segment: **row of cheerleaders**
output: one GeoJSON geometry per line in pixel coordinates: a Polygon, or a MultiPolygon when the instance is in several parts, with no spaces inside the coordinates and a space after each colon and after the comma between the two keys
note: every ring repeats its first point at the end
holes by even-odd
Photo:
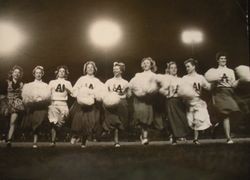
{"type": "Polygon", "coordinates": [[[129,82],[121,77],[125,70],[125,64],[120,62],[113,63],[113,71],[114,77],[103,83],[95,76],[97,69],[94,61],[87,61],[83,67],[83,74],[72,87],[71,82],[66,79],[69,73],[67,66],[59,66],[55,72],[56,79],[49,82],[49,84],[43,82],[44,68],[41,66],[37,66],[33,69],[34,81],[29,83],[24,84],[21,80],[23,72],[22,68],[18,66],[14,66],[11,70],[7,81],[5,87],[1,89],[1,114],[10,117],[9,129],[6,141],[7,147],[11,147],[11,142],[15,128],[15,123],[20,113],[24,113],[21,124],[21,127],[25,129],[29,128],[33,130],[34,139],[33,142],[33,148],[37,148],[38,135],[38,131],[43,122],[49,120],[51,127],[51,146],[55,146],[56,140],[56,135],[65,122],[70,120],[72,135],[71,143],[74,143],[77,138],[81,139],[81,147],[85,148],[88,137],[102,131],[114,131],[114,143],[115,147],[119,147],[118,132],[124,129],[125,125],[129,118],[128,103],[128,99],[132,97],[133,105],[133,118],[134,124],[140,128],[140,139],[142,144],[146,146],[149,142],[148,137],[148,131],[154,121],[155,114],[153,106],[156,94],[161,94],[165,101],[165,105],[164,109],[170,124],[173,140],[172,144],[176,144],[178,138],[186,136],[191,128],[194,132],[193,144],[198,144],[199,131],[209,128],[211,124],[206,102],[201,99],[202,88],[211,91],[213,103],[219,117],[223,123],[226,139],[226,143],[231,144],[233,142],[230,136],[230,114],[240,111],[239,107],[234,98],[234,89],[240,82],[250,82],[250,71],[248,66],[240,65],[235,69],[238,78],[236,81],[234,70],[230,69],[226,66],[227,62],[227,56],[223,53],[217,53],[216,59],[218,63],[218,67],[209,69],[204,76],[196,72],[197,60],[190,58],[184,62],[187,74],[181,78],[177,76],[177,64],[174,62],[167,63],[166,74],[156,74],[156,63],[152,58],[148,57],[142,59],[141,64],[142,72],[136,74],[129,82]],[[72,106],[69,108],[67,103],[69,95],[76,99],[72,106]]]}

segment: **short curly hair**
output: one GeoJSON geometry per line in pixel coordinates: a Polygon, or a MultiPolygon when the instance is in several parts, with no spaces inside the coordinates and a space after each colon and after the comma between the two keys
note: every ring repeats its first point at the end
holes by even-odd
{"type": "Polygon", "coordinates": [[[23,76],[23,68],[22,67],[18,65],[14,65],[10,70],[8,74],[8,78],[11,80],[13,78],[12,75],[13,73],[17,68],[20,72],[20,80],[23,76]]]}
{"type": "Polygon", "coordinates": [[[65,77],[63,78],[67,79],[69,74],[69,70],[67,66],[65,65],[61,65],[57,66],[57,67],[55,72],[54,72],[56,76],[56,78],[58,78],[58,74],[60,69],[63,68],[65,71],[65,77]]]}
{"type": "Polygon", "coordinates": [[[218,52],[216,54],[216,61],[218,61],[221,56],[226,56],[227,58],[228,54],[226,52],[222,51],[218,52]]]}

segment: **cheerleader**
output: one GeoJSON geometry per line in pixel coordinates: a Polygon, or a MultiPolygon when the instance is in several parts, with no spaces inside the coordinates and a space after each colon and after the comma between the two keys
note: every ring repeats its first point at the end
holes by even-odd
{"type": "Polygon", "coordinates": [[[7,106],[4,106],[0,108],[3,110],[0,110],[5,112],[5,114],[10,115],[10,122],[8,134],[6,143],[7,147],[11,147],[11,141],[14,133],[15,127],[16,122],[20,114],[24,109],[24,107],[21,96],[22,86],[23,88],[23,82],[21,81],[23,74],[23,69],[19,66],[16,65],[10,70],[9,75],[9,79],[5,82],[7,88],[5,93],[7,94],[7,106]]]}
{"type": "Polygon", "coordinates": [[[211,86],[204,77],[196,72],[196,67],[198,62],[195,59],[191,58],[184,62],[186,68],[187,74],[188,75],[183,76],[181,84],[179,88],[178,93],[181,97],[184,93],[182,92],[186,91],[190,91],[189,92],[185,92],[189,95],[185,97],[188,106],[187,115],[188,124],[194,131],[194,141],[193,139],[194,144],[200,144],[198,140],[199,132],[200,130],[204,130],[210,127],[211,125],[210,118],[208,113],[207,106],[206,102],[204,101],[200,98],[201,94],[202,88],[209,90],[210,90],[211,86]]]}
{"type": "Polygon", "coordinates": [[[124,130],[127,124],[128,120],[128,104],[126,98],[127,98],[128,86],[128,81],[127,81],[122,78],[122,74],[125,70],[125,64],[120,62],[115,62],[113,65],[113,69],[114,77],[108,80],[107,80],[105,84],[108,90],[110,95],[104,97],[103,101],[105,108],[105,112],[104,129],[108,131],[113,130],[114,130],[114,146],[116,147],[120,147],[119,141],[118,138],[118,134],[119,130],[124,130]],[[119,101],[116,101],[116,96],[117,96],[119,101]],[[112,93],[116,93],[113,96],[112,93]],[[117,103],[119,104],[114,104],[117,103]]]}
{"type": "Polygon", "coordinates": [[[80,135],[82,137],[81,142],[81,147],[84,148],[86,147],[86,142],[88,137],[97,134],[95,133],[100,133],[101,127],[101,120],[102,104],[100,103],[102,95],[101,94],[105,89],[104,85],[99,79],[94,76],[97,71],[96,64],[92,61],[87,61],[83,67],[83,72],[84,76],[80,77],[75,84],[73,88],[73,92],[77,100],[72,106],[70,110],[70,115],[72,120],[72,124],[71,129],[73,134],[73,138],[71,140],[72,145],[75,141],[75,137],[80,135]]]}
{"type": "Polygon", "coordinates": [[[131,79],[130,84],[130,88],[134,97],[133,107],[134,111],[134,121],[135,125],[139,125],[141,129],[141,134],[140,138],[143,145],[147,145],[149,144],[148,137],[148,129],[149,127],[152,123],[154,119],[153,106],[153,94],[158,91],[156,81],[156,74],[154,73],[156,70],[156,64],[154,60],[150,57],[146,57],[148,58],[143,58],[141,62],[141,66],[143,70],[144,71],[140,73],[136,73],[136,75],[131,79]]]}
{"type": "MultiPolygon", "coordinates": [[[[167,67],[166,71],[171,76],[167,76],[168,80],[169,78],[169,83],[166,89],[163,93],[164,94],[166,98],[165,109],[167,116],[168,119],[170,123],[170,126],[173,138],[172,145],[176,145],[177,141],[177,138],[182,138],[186,137],[189,131],[188,123],[186,115],[186,109],[185,105],[183,101],[178,95],[178,88],[182,79],[177,76],[177,65],[175,62],[171,61],[171,62],[167,63],[167,67]]],[[[165,88],[163,87],[165,86],[161,87],[160,92],[162,92],[162,88],[165,88]]]]}
{"type": "Polygon", "coordinates": [[[223,124],[225,135],[227,139],[227,144],[232,144],[233,142],[230,135],[230,117],[234,112],[238,112],[240,111],[238,105],[235,100],[234,97],[234,92],[233,88],[237,85],[238,81],[235,80],[235,75],[233,70],[228,68],[227,67],[227,57],[226,53],[222,52],[218,52],[216,55],[216,59],[218,63],[218,67],[216,70],[217,81],[214,81],[215,87],[214,91],[213,92],[213,103],[219,115],[223,120],[223,124]]]}
{"type": "Polygon", "coordinates": [[[69,114],[69,109],[67,103],[68,98],[68,94],[73,95],[72,92],[72,86],[70,81],[66,80],[68,76],[69,72],[68,67],[64,65],[62,65],[57,67],[56,72],[55,70],[56,79],[49,82],[49,86],[51,91],[51,105],[49,106],[48,117],[49,121],[51,125],[51,147],[54,147],[56,144],[56,136],[58,128],[60,128],[65,122],[65,121],[69,114]]]}
{"type": "Polygon", "coordinates": [[[36,66],[33,70],[33,75],[36,79],[32,82],[25,84],[23,88],[22,95],[23,101],[25,106],[26,112],[21,125],[23,129],[30,129],[31,127],[33,134],[33,148],[38,148],[37,142],[38,140],[38,133],[41,126],[44,121],[47,120],[48,106],[50,102],[50,92],[48,84],[47,84],[42,81],[42,77],[44,76],[44,68],[41,66],[36,66]]]}

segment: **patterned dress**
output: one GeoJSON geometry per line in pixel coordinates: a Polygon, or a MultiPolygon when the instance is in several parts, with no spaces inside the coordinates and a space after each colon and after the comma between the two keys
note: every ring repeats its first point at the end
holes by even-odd
{"type": "Polygon", "coordinates": [[[8,109],[8,113],[10,114],[14,113],[18,113],[24,110],[24,107],[21,96],[22,86],[23,88],[23,83],[21,82],[15,82],[11,80],[7,80],[7,93],[8,109]]]}

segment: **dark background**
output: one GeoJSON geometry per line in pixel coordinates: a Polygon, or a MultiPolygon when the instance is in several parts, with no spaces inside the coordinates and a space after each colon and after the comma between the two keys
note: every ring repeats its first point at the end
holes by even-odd
{"type": "Polygon", "coordinates": [[[124,77],[129,80],[136,72],[141,71],[140,62],[142,58],[150,56],[157,62],[158,67],[158,73],[163,73],[167,61],[172,60],[176,61],[179,65],[179,74],[183,76],[184,72],[183,61],[191,56],[191,46],[182,43],[181,38],[181,33],[185,28],[194,27],[200,29],[204,34],[204,41],[195,47],[194,56],[200,61],[200,73],[204,73],[208,68],[216,65],[215,56],[217,51],[224,50],[229,53],[228,66],[233,68],[241,64],[249,64],[249,55],[248,42],[245,13],[247,0],[191,0],[187,1],[183,0],[171,0],[153,1],[137,0],[133,1],[119,0],[102,1],[94,0],[85,1],[81,0],[64,1],[60,0],[0,0],[0,20],[8,20],[16,24],[29,36],[29,40],[26,45],[20,48],[18,52],[9,56],[0,56],[0,71],[1,79],[6,78],[8,71],[13,65],[17,64],[23,67],[24,71],[24,82],[33,80],[32,73],[32,69],[37,65],[41,65],[45,67],[46,73],[44,77],[45,83],[54,78],[54,71],[57,66],[61,64],[67,65],[70,70],[70,79],[73,84],[82,74],[82,67],[85,61],[92,60],[96,62],[99,69],[97,77],[104,81],[112,76],[112,63],[115,61],[121,61],[125,62],[127,71],[124,77]],[[114,20],[122,26],[123,36],[121,42],[115,47],[108,50],[101,49],[93,45],[90,41],[88,35],[88,29],[92,22],[103,17],[114,20]]]}

